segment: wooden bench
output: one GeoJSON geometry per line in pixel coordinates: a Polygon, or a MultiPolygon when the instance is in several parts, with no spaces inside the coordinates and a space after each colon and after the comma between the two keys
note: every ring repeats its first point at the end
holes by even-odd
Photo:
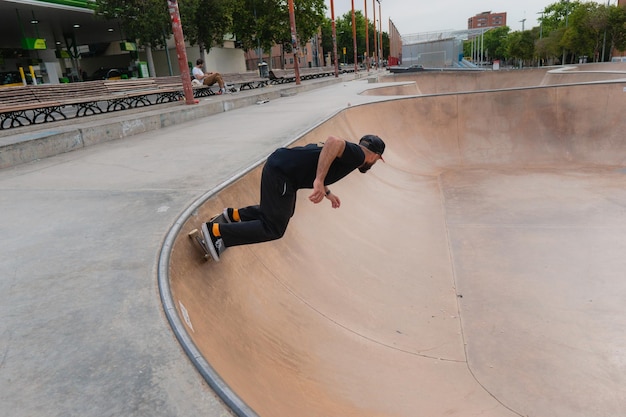
{"type": "Polygon", "coordinates": [[[335,67],[331,65],[332,66],[325,66],[321,67],[322,71],[327,75],[325,76],[334,76],[335,74],[335,67]]]}
{"type": "Polygon", "coordinates": [[[304,68],[300,70],[301,79],[315,79],[329,76],[334,74],[334,67],[331,71],[324,67],[312,67],[308,68],[304,68]]]}
{"type": "Polygon", "coordinates": [[[77,83],[57,84],[44,84],[35,86],[31,85],[26,87],[37,97],[40,102],[45,102],[54,99],[65,106],[71,106],[76,108],[76,112],[75,117],[99,114],[109,110],[99,102],[106,102],[109,94],[104,85],[102,80],[77,83]]]}
{"type": "Polygon", "coordinates": [[[259,76],[256,71],[249,71],[251,72],[239,73],[231,73],[223,74],[223,78],[226,85],[234,85],[236,89],[241,90],[260,88],[264,87],[268,85],[269,79],[265,78],[259,76]]]}
{"type": "Polygon", "coordinates": [[[295,81],[295,71],[291,70],[277,69],[273,69],[269,71],[269,75],[270,83],[275,85],[278,84],[283,84],[293,82],[295,81]]]}
{"type": "MultiPolygon", "coordinates": [[[[335,70],[333,66],[329,66],[325,67],[320,67],[300,68],[299,70],[300,80],[306,80],[320,78],[334,75],[335,70]]],[[[290,69],[289,70],[281,69],[272,69],[269,73],[271,84],[283,84],[293,82],[295,81],[295,71],[290,69]]],[[[344,71],[340,71],[342,74],[344,71]]]]}
{"type": "Polygon", "coordinates": [[[12,128],[62,119],[67,118],[62,111],[64,104],[56,100],[50,99],[42,101],[26,86],[20,86],[16,87],[6,87],[0,88],[0,129],[5,129],[12,128]]]}
{"type": "Polygon", "coordinates": [[[16,87],[8,87],[0,88],[0,129],[6,129],[116,111],[156,104],[178,101],[182,96],[182,85],[159,85],[153,78],[134,80],[100,80],[76,83],[31,85],[16,87]]]}
{"type": "Polygon", "coordinates": [[[104,85],[110,96],[108,102],[111,110],[108,111],[122,110],[128,108],[134,108],[169,102],[178,101],[182,96],[182,82],[178,85],[174,84],[166,85],[158,83],[156,78],[145,78],[143,79],[117,80],[113,81],[104,81],[104,85]]]}
{"type": "MultiPolygon", "coordinates": [[[[164,77],[158,77],[154,79],[156,83],[160,89],[173,89],[179,92],[179,99],[184,97],[183,87],[182,84],[182,80],[180,76],[168,76],[164,77]]],[[[195,98],[210,96],[215,94],[211,86],[201,85],[194,85],[192,82],[192,87],[195,98]]]]}

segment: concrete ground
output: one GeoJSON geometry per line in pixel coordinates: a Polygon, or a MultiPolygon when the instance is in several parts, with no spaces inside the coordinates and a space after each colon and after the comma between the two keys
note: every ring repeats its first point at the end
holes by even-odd
{"type": "Polygon", "coordinates": [[[26,154],[35,160],[0,170],[0,394],[0,414],[7,417],[36,416],[225,416],[232,415],[202,379],[177,342],[163,312],[156,277],[157,261],[163,240],[173,222],[192,201],[281,146],[352,101],[369,101],[354,94],[368,85],[366,81],[354,81],[352,76],[335,80],[306,81],[300,86],[273,87],[203,100],[197,107],[173,106],[82,121],[71,125],[57,124],[2,133],[0,159],[26,154]],[[33,139],[57,137],[61,133],[75,138],[75,151],[45,158],[59,150],[33,139]],[[23,148],[15,153],[15,143],[23,148]],[[257,100],[270,100],[257,106],[257,100]]]}

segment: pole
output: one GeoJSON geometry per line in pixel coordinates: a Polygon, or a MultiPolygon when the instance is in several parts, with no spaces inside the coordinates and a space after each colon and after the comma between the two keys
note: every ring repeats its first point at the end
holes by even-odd
{"type": "Polygon", "coordinates": [[[338,65],[337,45],[336,28],[334,8],[334,0],[330,0],[331,8],[332,30],[333,50],[334,58],[335,76],[337,79],[338,75],[338,69],[339,63],[338,65]]]}
{"type": "Polygon", "coordinates": [[[374,57],[376,63],[375,65],[377,70],[379,69],[378,64],[378,48],[377,44],[378,40],[377,34],[376,23],[376,9],[375,5],[376,0],[372,0],[372,5],[374,16],[373,14],[374,40],[374,50],[373,59],[374,57]]]}
{"type": "MultiPolygon", "coordinates": [[[[569,7],[569,0],[565,0],[566,8],[566,19],[565,26],[567,32],[568,23],[569,7]]],[[[562,65],[565,65],[566,55],[566,50],[564,46],[563,52],[562,65]]]]}
{"type": "Polygon", "coordinates": [[[185,99],[185,104],[197,104],[199,101],[194,98],[189,71],[183,33],[177,0],[167,0],[169,10],[176,47],[179,66],[185,99]]]}
{"type": "Polygon", "coordinates": [[[367,13],[367,0],[364,0],[365,25],[366,50],[366,66],[368,73],[370,70],[370,65],[369,58],[370,54],[369,45],[369,40],[368,27],[369,25],[367,13]]]}
{"type": "Polygon", "coordinates": [[[481,68],[484,60],[484,29],[481,29],[481,35],[480,54],[480,58],[481,68]]]}
{"type": "Polygon", "coordinates": [[[352,24],[353,38],[354,60],[354,67],[355,75],[358,71],[358,65],[357,61],[358,61],[357,49],[356,28],[355,11],[354,4],[354,0],[352,0],[352,24]]]}
{"type": "Polygon", "coordinates": [[[296,80],[296,85],[300,85],[301,83],[299,70],[298,53],[298,47],[296,27],[295,18],[294,5],[293,0],[288,0],[290,21],[292,41],[292,46],[294,58],[294,68],[296,80]]]}
{"type": "MultiPolygon", "coordinates": [[[[600,62],[604,62],[605,60],[606,44],[607,30],[605,26],[603,43],[602,52],[602,57],[600,62]]],[[[607,16],[609,12],[608,9],[610,6],[610,0],[607,0],[607,16]]]]}
{"type": "Polygon", "coordinates": [[[380,36],[380,40],[378,42],[378,46],[380,49],[380,53],[379,58],[382,62],[384,52],[383,51],[383,12],[380,6],[380,0],[376,0],[378,3],[378,36],[380,36]]]}

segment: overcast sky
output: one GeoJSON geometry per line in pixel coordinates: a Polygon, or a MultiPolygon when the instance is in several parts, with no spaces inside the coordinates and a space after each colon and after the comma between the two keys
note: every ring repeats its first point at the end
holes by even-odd
{"type": "MultiPolygon", "coordinates": [[[[422,32],[440,31],[451,29],[458,30],[467,29],[467,19],[485,11],[490,11],[494,13],[507,12],[507,25],[514,31],[522,30],[521,20],[526,19],[524,23],[524,29],[528,30],[539,25],[537,19],[545,8],[550,5],[559,2],[559,0],[380,0],[383,20],[382,21],[383,31],[388,31],[388,22],[390,18],[402,36],[422,32]]],[[[334,0],[335,18],[339,17],[352,10],[352,0],[334,0]]],[[[372,7],[373,0],[358,0],[354,0],[354,8],[363,12],[366,1],[368,18],[372,19],[373,14],[372,7]]],[[[330,0],[325,0],[328,7],[328,16],[330,16],[330,0]]],[[[378,3],[376,3],[376,12],[378,20],[378,3]]],[[[611,4],[616,4],[616,0],[610,0],[611,4]]],[[[602,1],[606,5],[606,0],[602,1]]]]}

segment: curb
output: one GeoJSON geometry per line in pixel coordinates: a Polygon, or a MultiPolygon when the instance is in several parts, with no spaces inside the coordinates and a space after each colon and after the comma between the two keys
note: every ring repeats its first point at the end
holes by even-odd
{"type": "Polygon", "coordinates": [[[105,117],[89,116],[76,120],[55,123],[37,130],[32,127],[14,135],[0,136],[0,169],[7,168],[72,151],[112,140],[120,139],[170,126],[176,125],[208,116],[253,105],[260,101],[277,99],[351,80],[344,76],[305,81],[299,85],[294,84],[270,86],[224,96],[211,96],[207,99],[200,99],[199,105],[189,106],[179,103],[174,103],[152,106],[141,109],[128,110],[120,112],[125,114],[105,117]]]}

